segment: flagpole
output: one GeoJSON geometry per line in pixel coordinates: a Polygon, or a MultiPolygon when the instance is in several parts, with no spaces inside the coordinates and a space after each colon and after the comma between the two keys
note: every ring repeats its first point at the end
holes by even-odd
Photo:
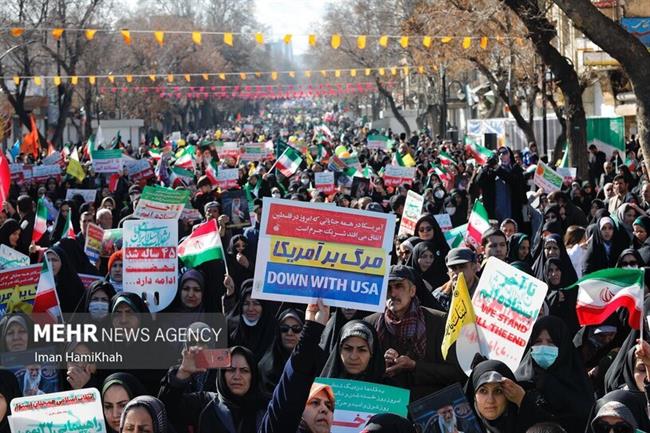
{"type": "Polygon", "coordinates": [[[645,310],[644,300],[645,286],[645,268],[642,268],[642,287],[641,294],[642,292],[641,307],[640,328],[640,341],[642,342],[644,338],[644,328],[645,310]]]}

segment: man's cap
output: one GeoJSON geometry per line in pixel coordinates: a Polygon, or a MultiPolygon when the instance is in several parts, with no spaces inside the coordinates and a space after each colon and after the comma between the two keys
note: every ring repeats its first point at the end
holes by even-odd
{"type": "Polygon", "coordinates": [[[402,265],[395,265],[391,266],[389,276],[389,281],[395,281],[408,280],[414,283],[415,279],[415,276],[413,272],[410,267],[402,265]]]}
{"type": "Polygon", "coordinates": [[[447,255],[446,260],[446,265],[451,266],[458,265],[470,262],[476,262],[476,255],[472,250],[468,248],[461,247],[451,249],[447,255]]]}
{"type": "Polygon", "coordinates": [[[136,185],[131,185],[128,191],[129,195],[136,193],[141,194],[142,192],[140,186],[136,185]]]}
{"type": "Polygon", "coordinates": [[[380,203],[372,202],[367,205],[366,210],[381,213],[385,213],[383,208],[380,203]]]}
{"type": "Polygon", "coordinates": [[[209,202],[204,205],[204,210],[207,211],[207,210],[217,208],[215,209],[220,209],[221,206],[220,205],[217,201],[213,201],[209,202]]]}
{"type": "Polygon", "coordinates": [[[479,378],[475,387],[476,391],[477,389],[484,384],[493,383],[498,383],[503,382],[504,378],[499,372],[495,371],[487,371],[482,374],[479,378]]]}

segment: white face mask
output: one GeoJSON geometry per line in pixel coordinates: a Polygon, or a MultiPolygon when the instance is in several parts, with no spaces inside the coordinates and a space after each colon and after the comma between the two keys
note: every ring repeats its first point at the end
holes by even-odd
{"type": "Polygon", "coordinates": [[[445,192],[441,190],[437,190],[434,192],[434,196],[439,199],[442,199],[444,196],[445,192]]]}
{"type": "Polygon", "coordinates": [[[102,301],[91,301],[88,308],[91,316],[94,319],[100,320],[105,318],[108,314],[109,306],[108,302],[102,301]]]}
{"type": "Polygon", "coordinates": [[[281,198],[281,194],[279,193],[272,193],[272,197],[275,198],[281,198]]]}
{"type": "Polygon", "coordinates": [[[304,178],[300,180],[301,184],[306,186],[309,185],[310,182],[309,179],[304,179],[304,178]]]}
{"type": "Polygon", "coordinates": [[[259,321],[259,318],[253,321],[249,320],[246,316],[242,316],[243,320],[246,325],[251,327],[256,325],[259,321]]]}

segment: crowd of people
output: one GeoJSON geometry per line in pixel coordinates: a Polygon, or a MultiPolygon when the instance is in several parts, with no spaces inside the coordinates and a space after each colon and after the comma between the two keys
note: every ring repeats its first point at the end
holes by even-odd
{"type": "MultiPolygon", "coordinates": [[[[97,322],[115,323],[128,314],[149,314],[149,304],[138,295],[123,291],[123,254],[119,248],[93,265],[83,251],[89,222],[113,230],[132,218],[146,183],[190,190],[192,207],[201,215],[178,220],[179,240],[207,221],[217,220],[226,257],[189,269],[181,264],[177,296],[165,311],[188,314],[189,326],[201,326],[201,317],[214,313],[226,314],[231,367],[208,370],[197,365],[197,354],[204,349],[200,344],[184,346],[168,370],[104,370],[95,365],[70,363],[58,372],[58,385],[48,388],[40,373],[34,378],[26,365],[20,374],[0,369],[0,433],[8,432],[8,404],[13,398],[34,393],[94,387],[100,390],[106,425],[110,432],[330,433],[336,401],[331,387],[314,382],[317,377],[359,380],[409,389],[412,402],[459,382],[484,431],[495,433],[555,432],[630,433],[650,430],[647,394],[650,347],[628,323],[625,311],[616,311],[603,324],[581,327],[576,314],[577,290],[565,290],[582,276],[603,268],[641,268],[650,263],[650,183],[642,161],[631,169],[619,155],[608,156],[592,145],[588,174],[549,194],[533,184],[534,168],[539,160],[554,165],[531,144],[524,150],[513,150],[504,142],[483,165],[461,144],[423,131],[410,135],[374,130],[337,110],[326,116],[314,107],[275,106],[258,115],[230,120],[214,130],[187,134],[182,141],[151,135],[138,144],[117,143],[127,156],[150,161],[153,177],[134,182],[125,170],[116,178],[95,173],[80,146],[85,175],[82,181],[65,174],[42,183],[14,182],[0,212],[0,244],[30,257],[32,264],[49,259],[62,313],[87,313],[97,322]],[[373,313],[318,304],[299,305],[254,299],[253,279],[264,196],[307,202],[327,202],[346,208],[396,214],[397,219],[385,311],[373,313]],[[493,256],[548,284],[548,292],[520,364],[515,372],[497,360],[477,359],[468,379],[452,353],[445,360],[441,348],[446,320],[458,276],[462,273],[472,296],[477,286],[486,260],[493,256]],[[481,199],[492,224],[478,244],[451,248],[434,216],[447,213],[454,228],[467,223],[474,202],[481,199]],[[251,224],[231,224],[233,211],[225,212],[222,197],[226,191],[216,187],[206,172],[215,165],[219,169],[238,168],[240,177],[232,190],[244,191],[251,217],[251,224]],[[219,141],[266,143],[274,142],[274,156],[250,164],[219,153],[219,141]],[[424,207],[412,235],[397,235],[408,190],[424,196],[424,207]],[[339,152],[359,157],[360,173],[367,173],[369,190],[352,189],[353,176],[330,163],[339,152]],[[178,183],[169,176],[178,150],[193,145],[193,180],[178,183]],[[412,159],[416,177],[397,186],[387,186],[382,174],[387,165],[412,159]],[[287,145],[300,150],[304,157],[299,169],[288,178],[274,167],[275,160],[287,145]],[[36,243],[32,242],[37,199],[48,203],[48,232],[36,243]],[[315,188],[314,173],[335,170],[336,191],[328,194],[315,188]],[[389,150],[369,150],[366,137],[378,134],[389,137],[389,150]],[[97,190],[96,201],[85,202],[81,195],[66,199],[68,189],[97,190]],[[86,289],[79,274],[101,276],[86,289]],[[74,240],[64,232],[69,213],[74,230],[74,240]],[[445,165],[445,177],[434,168],[445,165]]],[[[0,351],[5,354],[29,350],[30,314],[9,311],[0,319],[0,351]]],[[[413,432],[424,427],[394,414],[377,414],[366,423],[364,432],[413,432]]],[[[452,414],[422,433],[464,431],[452,414]]],[[[641,160],[637,141],[629,140],[626,151],[641,160]]],[[[20,154],[15,162],[38,164],[31,155],[20,154]]],[[[72,350],[83,352],[91,349],[71,341],[72,350]]]]}

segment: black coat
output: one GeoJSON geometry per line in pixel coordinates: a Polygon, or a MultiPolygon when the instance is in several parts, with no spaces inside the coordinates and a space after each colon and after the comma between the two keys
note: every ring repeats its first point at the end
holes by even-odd
{"type": "MultiPolygon", "coordinates": [[[[523,217],[522,212],[523,206],[527,203],[526,190],[527,185],[522,168],[515,163],[509,171],[500,166],[484,166],[479,173],[476,182],[481,190],[483,198],[483,203],[488,213],[490,219],[496,219],[496,187],[497,177],[504,180],[510,190],[511,196],[511,208],[510,217],[516,221],[519,227],[523,225],[523,217]]],[[[514,161],[513,156],[510,161],[514,161]]]]}

